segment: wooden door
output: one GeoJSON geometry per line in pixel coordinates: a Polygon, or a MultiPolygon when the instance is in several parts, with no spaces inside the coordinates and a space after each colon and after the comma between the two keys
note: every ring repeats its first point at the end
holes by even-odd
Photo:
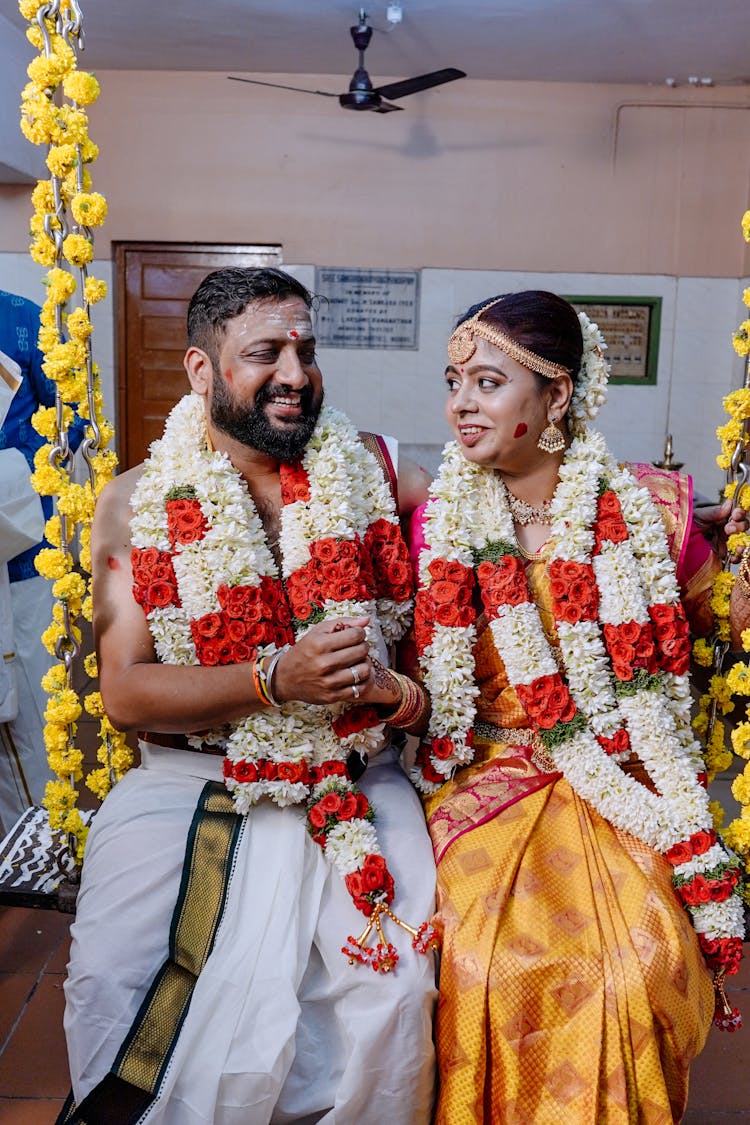
{"type": "Polygon", "coordinates": [[[200,282],[210,271],[227,266],[280,266],[282,248],[277,245],[245,245],[241,246],[161,243],[122,242],[114,244],[116,268],[115,314],[118,327],[117,340],[118,404],[117,447],[121,471],[142,462],[152,441],[161,436],[164,420],[171,408],[190,389],[182,361],[186,346],[186,316],[189,300],[200,282]]]}

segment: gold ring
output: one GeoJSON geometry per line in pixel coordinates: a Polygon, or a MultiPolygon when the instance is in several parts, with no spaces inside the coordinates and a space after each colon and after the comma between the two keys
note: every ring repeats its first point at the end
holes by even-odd
{"type": "Polygon", "coordinates": [[[353,684],[351,689],[353,694],[354,698],[357,699],[359,698],[360,694],[359,690],[356,684],[353,684]]]}
{"type": "Polygon", "coordinates": [[[356,667],[352,666],[350,670],[352,674],[354,683],[356,685],[360,682],[360,678],[356,667]]]}

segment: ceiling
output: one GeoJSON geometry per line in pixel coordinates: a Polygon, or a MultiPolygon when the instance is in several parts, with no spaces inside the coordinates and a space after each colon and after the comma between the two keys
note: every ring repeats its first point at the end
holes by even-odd
{"type": "MultiPolygon", "coordinates": [[[[689,78],[710,79],[717,85],[750,81],[750,59],[747,52],[748,0],[401,0],[402,22],[390,25],[386,17],[387,0],[372,0],[367,6],[369,21],[376,30],[367,54],[367,67],[373,77],[402,78],[449,66],[459,67],[474,79],[663,84],[668,79],[687,86],[689,78]]],[[[357,20],[358,6],[346,0],[147,0],[81,0],[87,46],[79,64],[92,70],[123,69],[191,70],[286,74],[351,75],[357,60],[347,29],[357,20]]],[[[19,28],[26,26],[13,0],[0,0],[1,11],[19,28]]],[[[329,86],[338,93],[339,82],[329,86]]]]}

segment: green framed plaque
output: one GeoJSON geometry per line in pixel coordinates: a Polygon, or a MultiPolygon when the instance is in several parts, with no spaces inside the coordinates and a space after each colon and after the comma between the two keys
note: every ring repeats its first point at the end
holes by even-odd
{"type": "Polygon", "coordinates": [[[657,381],[658,354],[661,322],[662,297],[609,297],[576,295],[567,297],[577,310],[584,312],[597,323],[608,346],[606,357],[611,366],[610,384],[654,385],[657,381]]]}

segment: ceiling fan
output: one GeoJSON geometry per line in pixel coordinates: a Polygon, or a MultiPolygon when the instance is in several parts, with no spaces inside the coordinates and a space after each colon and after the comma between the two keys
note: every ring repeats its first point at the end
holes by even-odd
{"type": "Polygon", "coordinates": [[[350,82],[348,91],[339,95],[324,91],[307,89],[233,76],[228,76],[231,80],[328,97],[337,98],[342,107],[350,110],[386,113],[400,110],[404,108],[390,103],[406,96],[465,77],[465,72],[455,68],[447,68],[374,88],[364,64],[364,55],[374,31],[367,23],[367,12],[360,8],[358,25],[350,27],[350,35],[359,54],[358,66],[350,82]]]}

